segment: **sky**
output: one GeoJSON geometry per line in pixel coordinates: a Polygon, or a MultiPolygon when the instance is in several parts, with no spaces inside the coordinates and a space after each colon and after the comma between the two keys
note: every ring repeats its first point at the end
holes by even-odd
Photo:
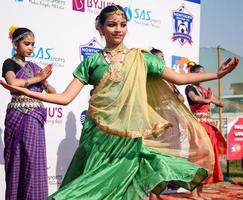
{"type": "Polygon", "coordinates": [[[243,57],[243,22],[240,20],[243,20],[243,0],[201,0],[201,16],[200,39],[200,47],[215,47],[219,46],[232,52],[238,55],[243,57]]]}

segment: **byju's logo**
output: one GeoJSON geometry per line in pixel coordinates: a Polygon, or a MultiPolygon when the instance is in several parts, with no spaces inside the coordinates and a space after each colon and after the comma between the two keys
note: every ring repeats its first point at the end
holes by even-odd
{"type": "Polygon", "coordinates": [[[111,5],[115,5],[115,3],[105,0],[73,0],[72,3],[73,10],[81,12],[85,12],[85,11],[89,12],[93,14],[98,14],[100,11],[101,10],[107,6],[111,5]]]}
{"type": "Polygon", "coordinates": [[[81,12],[85,12],[85,0],[73,0],[72,4],[73,8],[73,10],[81,12]]]}
{"type": "Polygon", "coordinates": [[[189,61],[189,59],[185,57],[177,56],[172,56],[172,69],[177,72],[180,73],[184,74],[187,73],[188,73],[187,64],[189,61]]]}
{"type": "Polygon", "coordinates": [[[193,17],[187,10],[183,4],[180,8],[172,12],[173,20],[173,25],[174,31],[172,39],[173,42],[177,40],[178,40],[181,45],[183,45],[187,42],[190,44],[192,44],[192,39],[191,35],[192,27],[193,17]]]}
{"type": "Polygon", "coordinates": [[[64,112],[62,107],[58,107],[54,106],[55,107],[50,106],[52,107],[46,107],[47,119],[47,121],[46,122],[50,124],[62,124],[63,122],[63,112],[64,112]]]}
{"type": "Polygon", "coordinates": [[[80,55],[81,61],[88,57],[89,56],[95,54],[95,53],[101,51],[99,50],[103,49],[103,46],[102,45],[98,43],[97,39],[94,36],[88,43],[84,45],[80,45],[80,55]]]}

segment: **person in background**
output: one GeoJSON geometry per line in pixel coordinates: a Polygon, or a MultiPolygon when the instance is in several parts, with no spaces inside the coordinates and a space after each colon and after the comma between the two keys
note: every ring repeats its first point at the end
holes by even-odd
{"type": "Polygon", "coordinates": [[[151,135],[155,137],[163,133],[165,129],[170,127],[171,123],[161,117],[149,103],[149,97],[157,97],[146,90],[146,80],[148,75],[156,82],[162,79],[178,84],[186,84],[220,78],[232,71],[238,65],[238,59],[223,65],[218,71],[213,73],[195,74],[179,74],[165,66],[165,62],[149,52],[136,48],[128,49],[123,42],[127,32],[127,23],[128,19],[122,7],[118,5],[111,5],[104,8],[96,18],[96,28],[105,39],[106,43],[105,49],[83,60],[74,71],[74,78],[64,91],[58,94],[44,94],[28,90],[22,87],[11,86],[2,81],[0,82],[5,88],[44,101],[64,105],[69,104],[78,94],[85,85],[90,84],[94,86],[89,102],[88,115],[83,126],[80,142],[62,183],[58,191],[51,195],[49,199],[89,200],[93,199],[97,200],[112,199],[116,200],[129,199],[146,199],[151,191],[158,194],[166,188],[167,183],[172,180],[182,187],[192,190],[208,176],[207,170],[200,166],[181,158],[157,151],[143,144],[143,138],[151,135]]]}
{"type": "MultiPolygon", "coordinates": [[[[223,103],[214,96],[211,88],[206,88],[202,86],[201,82],[197,82],[186,87],[185,91],[190,108],[192,112],[203,126],[209,136],[214,150],[215,158],[215,163],[213,173],[204,183],[213,183],[222,182],[224,178],[220,164],[220,155],[226,155],[226,142],[222,134],[216,126],[215,122],[210,116],[210,105],[213,104],[219,107],[223,107],[223,103]]],[[[191,61],[188,65],[189,72],[193,74],[202,74],[205,72],[204,67],[191,61]]]]}
{"type": "MultiPolygon", "coordinates": [[[[44,125],[46,118],[46,111],[41,101],[22,94],[11,92],[11,102],[8,104],[5,119],[4,142],[5,145],[4,150],[5,172],[6,187],[5,198],[7,200],[12,200],[33,199],[44,200],[48,195],[48,182],[46,156],[45,134],[44,125]]],[[[9,85],[20,87],[30,91],[34,91],[40,93],[44,90],[49,93],[54,93],[57,91],[47,82],[47,78],[51,75],[51,66],[47,66],[43,70],[36,64],[32,62],[26,61],[26,57],[29,57],[33,53],[35,41],[34,33],[27,28],[17,28],[12,26],[9,31],[9,35],[12,42],[15,53],[13,57],[5,60],[2,69],[2,75],[9,85]]]]}
{"type": "MultiPolygon", "coordinates": [[[[175,84],[168,82],[167,82],[170,87],[179,100],[183,103],[184,103],[184,98],[183,96],[175,85],[175,84]]],[[[163,60],[164,60],[164,55],[163,51],[160,50],[155,48],[152,48],[150,51],[151,53],[157,56],[163,60]]]]}

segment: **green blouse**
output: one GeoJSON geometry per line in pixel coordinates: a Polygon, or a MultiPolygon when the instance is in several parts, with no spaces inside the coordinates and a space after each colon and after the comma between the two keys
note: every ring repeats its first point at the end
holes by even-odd
{"type": "MultiPolygon", "coordinates": [[[[90,56],[86,59],[80,63],[73,73],[74,77],[78,78],[82,83],[97,86],[97,85],[109,68],[109,64],[106,61],[101,53],[97,53],[92,56],[90,56]]],[[[142,51],[145,61],[147,68],[148,74],[152,76],[159,76],[163,73],[165,66],[165,61],[150,53],[145,51],[142,51]]]]}

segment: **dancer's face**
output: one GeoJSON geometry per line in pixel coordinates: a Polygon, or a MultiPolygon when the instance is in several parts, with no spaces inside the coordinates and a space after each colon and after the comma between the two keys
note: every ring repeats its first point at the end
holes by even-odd
{"type": "Polygon", "coordinates": [[[163,60],[164,60],[164,54],[161,52],[159,52],[155,54],[157,56],[163,60]]]}
{"type": "Polygon", "coordinates": [[[127,32],[127,22],[124,16],[124,15],[113,13],[115,14],[108,15],[104,24],[105,25],[101,25],[101,31],[104,36],[106,40],[106,46],[109,47],[114,47],[122,43],[124,39],[127,32]]]}
{"type": "Polygon", "coordinates": [[[33,35],[25,35],[23,39],[18,42],[14,44],[15,49],[18,55],[19,55],[23,57],[27,57],[31,56],[31,55],[33,52],[34,51],[35,39],[33,35]]]}

